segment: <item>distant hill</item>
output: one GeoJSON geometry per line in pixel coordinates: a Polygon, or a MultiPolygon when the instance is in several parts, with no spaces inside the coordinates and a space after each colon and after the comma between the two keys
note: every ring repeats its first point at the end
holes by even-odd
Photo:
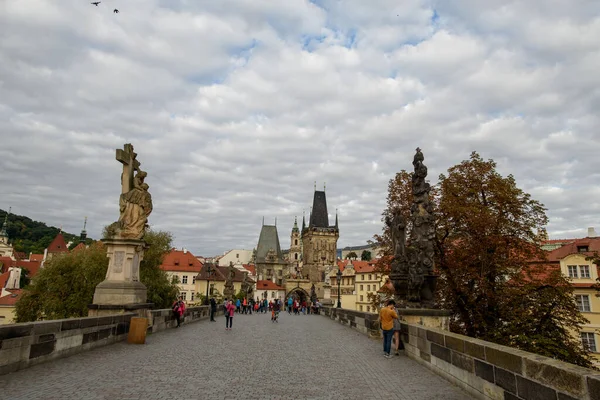
{"type": "MultiPolygon", "coordinates": [[[[60,231],[60,229],[55,227],[49,226],[42,222],[34,221],[25,216],[10,214],[8,218],[8,224],[7,231],[9,236],[9,240],[13,245],[16,252],[23,252],[28,256],[30,252],[42,254],[47,247],[60,231]]],[[[62,231],[63,235],[67,243],[73,241],[72,248],[79,243],[79,236],[62,231]]],[[[4,221],[7,212],[0,209],[0,228],[4,221]]],[[[85,243],[89,244],[94,241],[88,238],[85,243]]]]}

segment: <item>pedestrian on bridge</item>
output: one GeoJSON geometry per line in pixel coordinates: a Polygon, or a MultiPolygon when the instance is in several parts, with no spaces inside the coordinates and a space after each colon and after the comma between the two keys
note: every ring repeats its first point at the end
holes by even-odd
{"type": "Polygon", "coordinates": [[[386,307],[382,308],[380,312],[380,319],[381,327],[383,334],[383,339],[384,355],[387,359],[391,357],[391,343],[394,332],[394,319],[398,319],[398,315],[395,310],[395,301],[390,299],[387,303],[386,307]]]}
{"type": "Polygon", "coordinates": [[[235,313],[237,307],[233,304],[233,300],[230,300],[227,306],[226,311],[226,330],[230,330],[232,329],[232,325],[233,317],[235,313]]]}
{"type": "Polygon", "coordinates": [[[214,297],[213,296],[210,300],[210,321],[212,322],[216,322],[216,320],[214,318],[216,311],[217,306],[216,301],[214,297]]]}
{"type": "Polygon", "coordinates": [[[182,317],[185,311],[185,304],[183,301],[183,296],[181,296],[173,303],[172,307],[172,310],[177,322],[177,328],[180,327],[181,323],[182,317]]]}
{"type": "Polygon", "coordinates": [[[236,302],[235,306],[238,313],[240,313],[241,303],[240,299],[237,299],[236,302]]]}

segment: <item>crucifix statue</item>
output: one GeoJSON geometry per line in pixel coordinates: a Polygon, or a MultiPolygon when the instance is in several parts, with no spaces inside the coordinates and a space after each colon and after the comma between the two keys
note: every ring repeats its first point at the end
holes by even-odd
{"type": "Polygon", "coordinates": [[[119,162],[123,164],[123,171],[121,176],[122,188],[122,193],[126,193],[133,189],[134,185],[134,171],[139,170],[140,164],[136,158],[138,154],[134,152],[133,144],[125,144],[123,149],[116,149],[116,158],[119,162]]]}
{"type": "Polygon", "coordinates": [[[120,210],[120,216],[118,221],[109,227],[109,233],[110,237],[126,239],[143,239],[147,225],[148,217],[152,210],[152,201],[150,193],[148,191],[149,186],[144,181],[147,176],[147,172],[140,170],[140,162],[136,159],[137,155],[134,151],[133,145],[129,144],[125,144],[123,149],[116,149],[116,160],[120,162],[123,166],[123,170],[121,176],[122,189],[119,202],[120,210]]]}

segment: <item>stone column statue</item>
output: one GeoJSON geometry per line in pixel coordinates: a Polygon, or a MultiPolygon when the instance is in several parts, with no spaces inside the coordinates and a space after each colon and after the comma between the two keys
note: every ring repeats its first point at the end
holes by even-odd
{"type": "Polygon", "coordinates": [[[119,216],[118,221],[106,227],[103,240],[106,247],[109,264],[106,275],[106,279],[97,286],[94,295],[93,303],[90,307],[90,315],[99,315],[103,314],[102,310],[107,310],[106,313],[115,313],[117,309],[128,309],[146,307],[147,292],[145,287],[139,280],[139,267],[143,257],[146,244],[143,240],[148,224],[148,219],[153,207],[148,185],[145,181],[147,173],[142,171],[132,144],[125,144],[123,149],[116,149],[116,159],[122,164],[121,185],[121,193],[119,199],[119,216]]]}
{"type": "Polygon", "coordinates": [[[427,167],[423,164],[424,156],[420,148],[417,148],[413,161],[414,171],[412,178],[413,203],[411,207],[411,214],[412,230],[410,236],[410,246],[406,245],[405,221],[399,210],[395,211],[391,218],[386,218],[386,223],[390,229],[393,243],[394,253],[390,277],[393,283],[397,300],[402,306],[418,308],[433,308],[434,293],[437,276],[434,275],[434,252],[433,241],[435,233],[432,206],[429,199],[430,185],[425,180],[427,173],[427,167]]]}

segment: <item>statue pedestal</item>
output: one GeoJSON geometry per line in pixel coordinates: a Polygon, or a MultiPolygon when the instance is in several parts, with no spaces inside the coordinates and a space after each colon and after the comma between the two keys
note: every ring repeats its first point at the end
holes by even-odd
{"type": "Polygon", "coordinates": [[[410,324],[421,325],[425,327],[431,327],[449,331],[449,325],[451,313],[451,310],[430,309],[408,308],[399,308],[397,311],[402,320],[410,324]]]}
{"type": "Polygon", "coordinates": [[[89,306],[89,315],[93,316],[122,313],[138,310],[145,310],[151,308],[151,304],[147,303],[147,289],[139,280],[139,270],[140,262],[143,258],[143,252],[146,244],[143,240],[123,239],[106,239],[102,241],[107,249],[107,255],[109,263],[105,280],[96,286],[93,300],[93,304],[89,306]]]}

